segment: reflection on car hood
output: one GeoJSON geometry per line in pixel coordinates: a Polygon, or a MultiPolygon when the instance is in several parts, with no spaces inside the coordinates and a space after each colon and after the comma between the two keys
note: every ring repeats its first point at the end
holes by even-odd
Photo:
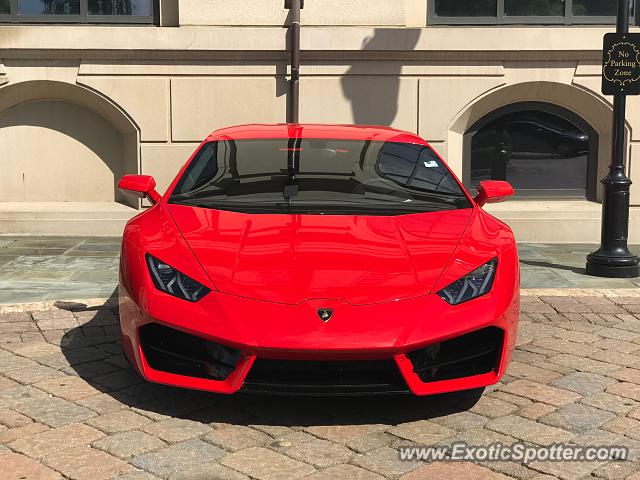
{"type": "Polygon", "coordinates": [[[217,289],[224,293],[275,302],[293,304],[312,298],[339,299],[355,304],[375,303],[423,295],[429,293],[456,247],[473,210],[465,209],[397,216],[295,215],[248,214],[178,205],[166,205],[179,229],[217,289]]]}

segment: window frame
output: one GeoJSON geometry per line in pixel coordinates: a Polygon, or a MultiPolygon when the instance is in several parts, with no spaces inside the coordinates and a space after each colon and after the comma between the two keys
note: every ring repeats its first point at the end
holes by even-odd
{"type": "Polygon", "coordinates": [[[151,15],[147,16],[119,15],[88,15],[88,0],[79,0],[80,6],[80,15],[46,14],[18,14],[18,0],[10,0],[9,5],[9,14],[0,14],[0,24],[39,24],[43,23],[52,24],[122,24],[155,25],[159,25],[159,0],[151,0],[151,15]]]}
{"type": "MultiPolygon", "coordinates": [[[[428,0],[428,24],[431,25],[544,25],[608,25],[616,23],[616,16],[582,16],[573,14],[573,0],[564,0],[565,11],[564,16],[504,16],[504,0],[497,0],[496,17],[444,17],[436,16],[435,11],[435,4],[436,0],[428,0]]],[[[631,0],[631,6],[632,10],[631,17],[636,19],[640,12],[636,11],[633,0],[631,0]]]]}

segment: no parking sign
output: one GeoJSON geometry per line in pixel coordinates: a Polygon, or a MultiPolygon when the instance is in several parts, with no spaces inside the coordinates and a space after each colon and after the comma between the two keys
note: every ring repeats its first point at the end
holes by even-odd
{"type": "Polygon", "coordinates": [[[629,34],[609,33],[604,36],[603,59],[602,82],[602,93],[608,95],[620,94],[629,95],[636,95],[640,94],[640,33],[629,34]]]}

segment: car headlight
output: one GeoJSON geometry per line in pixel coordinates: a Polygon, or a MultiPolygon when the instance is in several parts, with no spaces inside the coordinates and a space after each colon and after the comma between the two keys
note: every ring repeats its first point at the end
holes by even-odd
{"type": "Polygon", "coordinates": [[[494,279],[498,261],[495,258],[488,262],[456,281],[436,293],[442,298],[451,305],[457,305],[489,293],[494,279]]]}
{"type": "Polygon", "coordinates": [[[156,288],[166,293],[191,302],[196,302],[210,292],[208,288],[184,274],[162,261],[147,253],[146,258],[149,270],[154,284],[156,288]]]}

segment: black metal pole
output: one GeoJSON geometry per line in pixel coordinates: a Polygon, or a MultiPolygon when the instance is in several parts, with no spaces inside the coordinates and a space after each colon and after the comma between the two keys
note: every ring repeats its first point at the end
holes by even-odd
{"type": "Polygon", "coordinates": [[[291,49],[291,69],[290,92],[290,123],[299,123],[299,90],[300,68],[300,21],[302,4],[300,0],[287,0],[285,4],[285,8],[289,8],[291,12],[290,43],[291,49]]]}
{"type": "MultiPolygon", "coordinates": [[[[593,276],[620,278],[631,278],[640,276],[640,259],[629,251],[628,246],[629,213],[631,180],[627,177],[624,159],[625,141],[625,128],[626,94],[621,92],[614,95],[613,114],[613,125],[612,158],[608,174],[601,182],[604,188],[603,197],[601,243],[600,249],[587,256],[586,273],[593,276]]],[[[627,34],[629,27],[629,0],[618,0],[616,33],[621,34],[627,34]]]]}

